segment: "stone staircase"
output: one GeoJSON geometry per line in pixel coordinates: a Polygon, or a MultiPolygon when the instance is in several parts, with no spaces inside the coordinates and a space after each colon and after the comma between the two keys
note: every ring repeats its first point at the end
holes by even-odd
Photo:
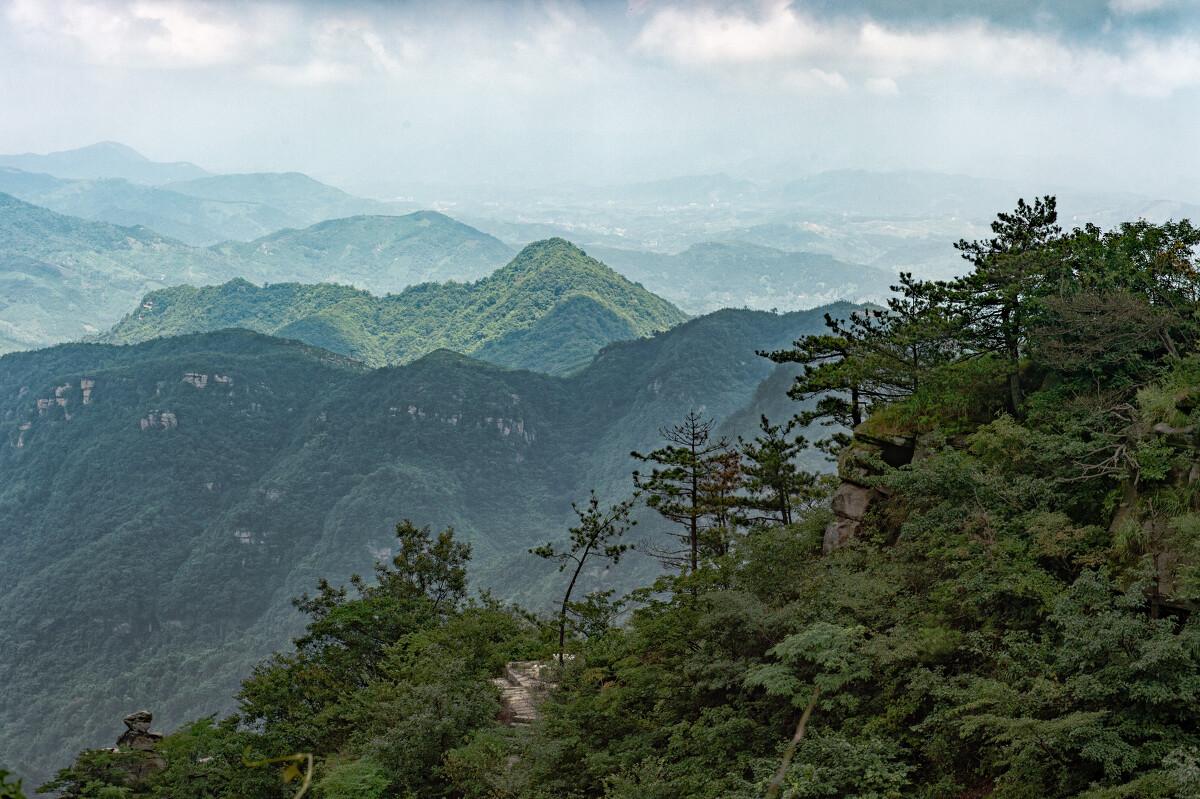
{"type": "Polygon", "coordinates": [[[511,725],[527,725],[539,719],[538,707],[553,684],[550,680],[552,664],[536,661],[516,661],[506,664],[503,677],[494,678],[493,683],[500,689],[503,708],[502,717],[505,722],[511,725]]]}

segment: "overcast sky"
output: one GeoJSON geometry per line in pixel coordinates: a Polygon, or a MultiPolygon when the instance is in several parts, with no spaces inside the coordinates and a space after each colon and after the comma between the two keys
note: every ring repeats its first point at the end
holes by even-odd
{"type": "Polygon", "coordinates": [[[301,170],[351,187],[382,176],[405,182],[548,184],[562,181],[605,183],[716,171],[765,178],[843,167],[935,169],[1051,183],[1101,185],[1196,201],[1200,191],[1200,0],[996,0],[992,3],[945,0],[807,0],[700,4],[676,2],[375,3],[261,3],[152,0],[0,0],[0,152],[48,151],[104,140],[122,141],[159,160],[191,160],[213,170],[301,170]]]}

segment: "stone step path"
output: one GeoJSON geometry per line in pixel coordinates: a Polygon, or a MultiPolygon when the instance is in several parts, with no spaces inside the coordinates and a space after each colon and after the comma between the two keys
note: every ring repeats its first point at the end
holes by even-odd
{"type": "Polygon", "coordinates": [[[502,716],[509,725],[527,725],[539,719],[538,706],[554,683],[548,681],[552,664],[535,661],[517,661],[506,664],[503,677],[494,678],[493,682],[500,690],[503,709],[502,716]]]}

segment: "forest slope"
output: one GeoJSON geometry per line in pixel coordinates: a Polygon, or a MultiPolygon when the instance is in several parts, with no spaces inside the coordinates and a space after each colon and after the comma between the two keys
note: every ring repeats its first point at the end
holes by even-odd
{"type": "Polygon", "coordinates": [[[381,298],[343,285],[278,283],[259,288],[244,280],[205,288],[179,287],[152,292],[103,339],[110,342],[133,343],[155,337],[238,327],[304,341],[376,366],[404,363],[442,347],[504,365],[562,374],[585,365],[605,344],[665,330],[687,318],[677,308],[617,274],[564,240],[557,239],[528,245],[505,267],[474,283],[424,283],[381,298]]]}
{"type": "Polygon", "coordinates": [[[68,345],[0,358],[0,617],[15,620],[0,631],[0,704],[15,711],[3,717],[0,748],[26,772],[41,774],[78,746],[106,743],[108,721],[135,705],[153,707],[165,724],[226,708],[238,679],[258,658],[285,642],[297,623],[287,599],[309,589],[319,575],[342,580],[389,551],[390,531],[399,515],[424,523],[451,523],[474,547],[478,579],[503,595],[544,603],[555,575],[524,552],[565,525],[571,503],[593,486],[611,495],[628,492],[629,450],[655,445],[659,429],[694,407],[719,420],[743,410],[773,367],[753,351],[778,347],[819,328],[821,315],[726,311],[689,322],[651,338],[610,345],[580,374],[565,379],[498,368],[441,349],[409,365],[371,370],[324,351],[239,330],[166,338],[132,346],[68,345]]]}

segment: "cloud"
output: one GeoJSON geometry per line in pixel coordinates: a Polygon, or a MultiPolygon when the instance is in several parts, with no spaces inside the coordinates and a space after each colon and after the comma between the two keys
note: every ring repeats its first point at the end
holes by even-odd
{"type": "Polygon", "coordinates": [[[741,64],[792,59],[822,54],[826,42],[818,25],[796,13],[784,2],[775,2],[755,19],[739,11],[728,12],[704,7],[669,7],[654,13],[639,34],[636,45],[644,51],[658,54],[682,64],[695,65],[741,64]]]}
{"type": "Polygon", "coordinates": [[[613,48],[607,29],[590,15],[587,6],[552,1],[515,10],[479,4],[428,6],[389,5],[366,2],[245,4],[157,0],[0,0],[0,34],[12,33],[31,59],[52,60],[57,67],[71,64],[154,71],[230,69],[251,80],[296,87],[317,87],[381,79],[414,85],[440,83],[491,84],[522,92],[559,91],[561,87],[604,81],[624,71],[620,50],[613,48]]]}
{"type": "Polygon", "coordinates": [[[864,86],[869,93],[885,96],[895,96],[899,94],[899,88],[897,83],[893,78],[887,77],[874,77],[866,79],[864,86]]]}
{"type": "Polygon", "coordinates": [[[253,51],[269,44],[270,33],[280,28],[280,10],[262,8],[239,14],[234,6],[201,5],[173,0],[133,0],[117,3],[88,0],[11,0],[6,12],[7,21],[28,40],[69,57],[79,57],[98,65],[159,68],[196,68],[241,62],[253,51]]]}
{"type": "Polygon", "coordinates": [[[1170,5],[1169,0],[1109,0],[1108,7],[1114,13],[1120,15],[1136,15],[1163,9],[1170,5]]]}
{"type": "MultiPolygon", "coordinates": [[[[1059,34],[1027,29],[1001,28],[978,18],[912,27],[895,26],[869,17],[812,17],[787,2],[773,2],[763,6],[725,8],[672,6],[658,10],[648,19],[633,43],[637,52],[684,67],[733,76],[747,70],[759,75],[776,72],[790,82],[799,69],[859,78],[868,92],[894,92],[897,77],[914,76],[953,81],[970,75],[977,79],[1023,80],[1083,94],[1113,90],[1132,95],[1167,96],[1180,89],[1200,86],[1200,39],[1181,33],[1164,39],[1136,31],[1105,45],[1069,41],[1059,34]]],[[[1113,0],[1127,6],[1151,7],[1155,0],[1113,0]]]]}

